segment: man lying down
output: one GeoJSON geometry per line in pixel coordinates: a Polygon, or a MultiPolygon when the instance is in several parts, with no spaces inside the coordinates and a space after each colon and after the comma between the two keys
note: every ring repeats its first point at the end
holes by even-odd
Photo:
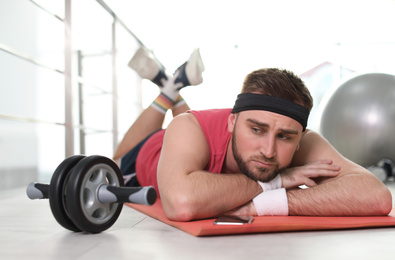
{"type": "Polygon", "coordinates": [[[173,76],[160,73],[162,78],[156,81],[161,90],[160,94],[131,126],[115,153],[114,160],[122,158],[121,169],[129,185],[154,186],[159,194],[165,214],[170,220],[183,221],[213,217],[223,214],[250,215],[357,216],[388,215],[392,208],[392,200],[390,192],[382,182],[364,168],[346,159],[320,135],[313,131],[306,129],[309,113],[313,105],[312,97],[301,79],[289,71],[271,68],[254,71],[247,76],[233,108],[198,111],[191,110],[178,92],[182,87],[200,84],[202,80],[194,74],[193,62],[188,62],[178,69],[173,76]],[[161,129],[165,114],[168,109],[172,110],[174,118],[165,131],[161,129]],[[310,188],[300,189],[300,185],[305,185],[310,188]]]}

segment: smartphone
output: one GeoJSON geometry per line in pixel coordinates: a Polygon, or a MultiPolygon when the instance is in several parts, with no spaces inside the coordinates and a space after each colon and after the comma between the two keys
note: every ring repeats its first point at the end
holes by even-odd
{"type": "Polygon", "coordinates": [[[221,216],[214,221],[214,224],[217,225],[241,225],[248,224],[252,223],[252,222],[254,218],[253,216],[239,216],[223,215],[225,216],[221,216]]]}

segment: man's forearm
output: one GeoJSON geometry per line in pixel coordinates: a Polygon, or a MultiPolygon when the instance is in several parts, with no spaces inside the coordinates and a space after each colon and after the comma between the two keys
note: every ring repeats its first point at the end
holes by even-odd
{"type": "Polygon", "coordinates": [[[364,173],[362,174],[349,174],[307,189],[303,189],[289,190],[287,193],[289,209],[289,215],[333,216],[362,216],[387,215],[390,211],[392,207],[392,201],[391,194],[385,186],[373,176],[364,173]]]}
{"type": "Polygon", "coordinates": [[[163,207],[167,216],[172,220],[185,221],[195,219],[199,219],[216,216],[240,206],[248,202],[263,190],[258,183],[241,174],[218,174],[201,171],[197,171],[187,175],[188,181],[181,181],[185,185],[176,187],[170,192],[161,193],[163,207]]]}

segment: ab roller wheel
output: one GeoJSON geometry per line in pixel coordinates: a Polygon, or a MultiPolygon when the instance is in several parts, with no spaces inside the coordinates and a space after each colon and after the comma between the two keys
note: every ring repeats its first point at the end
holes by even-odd
{"type": "Polygon", "coordinates": [[[119,216],[124,202],[128,202],[149,205],[155,204],[157,196],[155,189],[151,186],[147,187],[123,187],[123,177],[117,165],[111,159],[101,156],[91,156],[87,157],[78,155],[67,158],[58,166],[53,175],[49,185],[36,183],[30,184],[27,188],[27,194],[29,198],[34,199],[48,198],[50,203],[51,210],[55,218],[60,225],[69,230],[77,232],[99,233],[111,227],[115,222],[119,216]]]}
{"type": "Polygon", "coordinates": [[[95,156],[85,158],[78,163],[74,168],[69,178],[66,190],[66,197],[67,195],[66,206],[70,217],[74,220],[74,224],[86,232],[95,233],[108,229],[117,219],[121,211],[123,205],[120,203],[101,203],[98,194],[99,188],[104,184],[117,187],[123,186],[123,179],[121,174],[114,162],[109,159],[102,157],[95,156]]]}
{"type": "Polygon", "coordinates": [[[52,213],[55,218],[60,225],[69,230],[77,232],[82,231],[74,223],[70,218],[67,213],[66,203],[65,199],[65,195],[66,185],[69,174],[76,164],[86,156],[82,156],[78,155],[77,156],[73,156],[66,159],[58,166],[53,175],[51,179],[50,185],[51,189],[49,189],[48,194],[49,202],[52,213]]]}

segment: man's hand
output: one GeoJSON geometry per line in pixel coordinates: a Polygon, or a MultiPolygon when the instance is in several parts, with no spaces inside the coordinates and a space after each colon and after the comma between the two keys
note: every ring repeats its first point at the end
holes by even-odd
{"type": "Polygon", "coordinates": [[[339,175],[340,167],[336,165],[333,165],[331,160],[323,160],[315,162],[306,165],[297,167],[289,168],[281,172],[280,174],[282,181],[282,187],[288,189],[297,187],[303,185],[310,187],[317,185],[315,178],[330,178],[335,177],[339,175]]]}

